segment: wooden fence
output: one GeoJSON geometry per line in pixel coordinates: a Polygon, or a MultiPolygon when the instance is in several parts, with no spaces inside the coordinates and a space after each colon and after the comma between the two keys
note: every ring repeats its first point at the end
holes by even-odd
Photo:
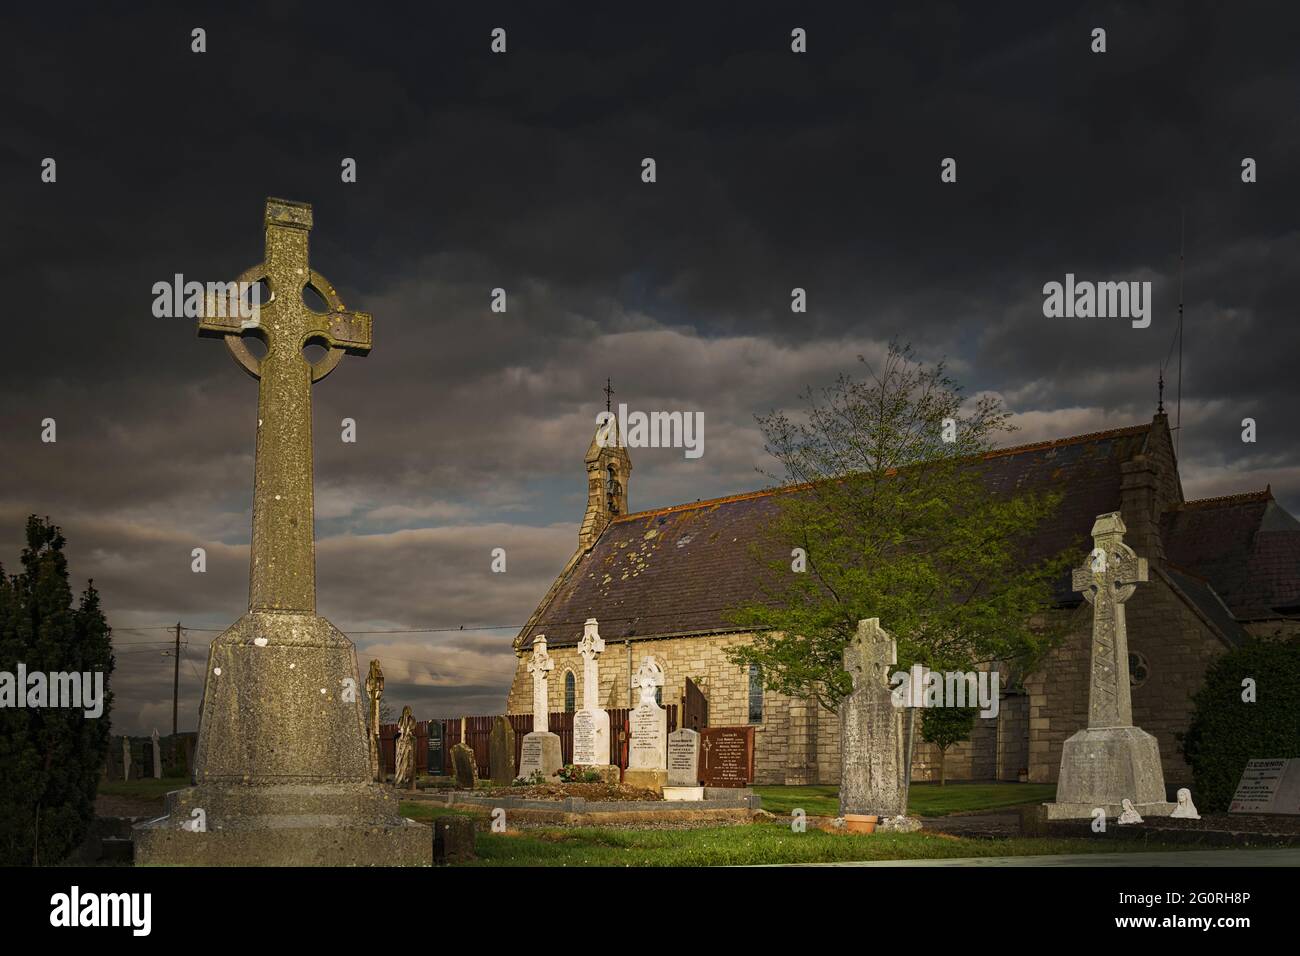
{"type": "MultiPolygon", "coordinates": [[[[416,774],[451,774],[453,770],[450,751],[452,746],[461,741],[462,718],[450,718],[439,721],[425,721],[416,723],[416,774]],[[430,725],[434,725],[434,747],[430,747],[430,725]],[[428,770],[431,753],[437,766],[428,770]],[[441,745],[436,744],[441,730],[441,745]]],[[[467,742],[474,751],[479,777],[491,777],[490,754],[490,734],[496,716],[474,716],[464,718],[467,742]]],[[[610,763],[625,769],[628,763],[627,753],[630,709],[616,708],[607,710],[610,717],[610,763]]],[[[553,712],[548,715],[548,729],[560,738],[563,763],[572,763],[574,712],[553,712]]],[[[386,772],[395,773],[395,749],[397,723],[380,725],[381,754],[386,772]]],[[[519,766],[523,737],[532,730],[533,718],[531,714],[505,715],[515,733],[515,767],[519,766]]],[[[671,704],[666,707],[669,733],[677,729],[678,705],[671,704]]]]}

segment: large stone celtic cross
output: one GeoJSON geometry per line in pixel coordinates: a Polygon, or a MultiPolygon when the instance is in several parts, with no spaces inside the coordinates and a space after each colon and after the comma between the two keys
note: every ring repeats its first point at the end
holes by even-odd
{"type": "Polygon", "coordinates": [[[1093,620],[1088,728],[1127,727],[1132,725],[1131,693],[1128,666],[1128,652],[1124,603],[1133,595],[1137,584],[1148,581],[1148,563],[1122,541],[1126,528],[1119,512],[1098,515],[1092,530],[1094,547],[1084,567],[1073,569],[1072,585],[1093,607],[1093,620]]]}
{"type": "Polygon", "coordinates": [[[235,280],[252,285],[265,279],[271,293],[254,322],[236,316],[216,316],[210,307],[199,323],[199,335],[223,337],[235,360],[259,382],[258,421],[250,569],[250,610],[315,612],[314,518],[310,387],[336,367],[345,353],[363,355],[371,349],[371,315],[347,311],[333,287],[308,264],[308,236],[313,223],[310,204],[268,198],[265,213],[265,260],[235,280]],[[328,312],[319,313],[306,306],[302,294],[309,285],[327,304],[328,312]],[[249,330],[266,344],[266,354],[259,360],[249,349],[242,334],[249,330]],[[329,349],[323,359],[313,364],[304,359],[303,348],[318,343],[329,349]]]}

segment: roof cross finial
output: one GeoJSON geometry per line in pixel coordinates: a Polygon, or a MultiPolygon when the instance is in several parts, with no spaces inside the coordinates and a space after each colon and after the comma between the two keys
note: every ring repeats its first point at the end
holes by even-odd
{"type": "Polygon", "coordinates": [[[603,390],[606,396],[606,406],[607,412],[611,411],[611,399],[614,392],[612,385],[612,379],[607,378],[607,384],[603,390]]]}

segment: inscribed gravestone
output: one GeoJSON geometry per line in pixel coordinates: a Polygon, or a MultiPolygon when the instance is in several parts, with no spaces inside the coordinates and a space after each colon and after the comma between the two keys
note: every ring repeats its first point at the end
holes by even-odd
{"type": "Polygon", "coordinates": [[[700,733],[687,728],[681,728],[668,735],[667,755],[668,785],[674,787],[695,787],[699,785],[699,769],[700,733]]]}
{"type": "Polygon", "coordinates": [[[629,770],[666,770],[667,712],[656,702],[656,688],[664,685],[664,671],[652,655],[643,660],[636,679],[640,692],[640,701],[629,717],[631,737],[629,748],[629,770]]]}
{"type": "Polygon", "coordinates": [[[1300,815],[1300,759],[1253,759],[1248,761],[1236,791],[1229,806],[1229,812],[1294,815],[1300,815]]]}
{"type": "Polygon", "coordinates": [[[699,775],[705,786],[737,788],[748,786],[753,780],[753,749],[754,727],[720,727],[716,728],[705,728],[701,733],[699,775]]]}
{"type": "Polygon", "coordinates": [[[583,707],[573,717],[573,764],[581,766],[601,766],[609,764],[610,744],[610,720],[608,712],[599,707],[598,656],[605,648],[605,642],[599,636],[597,620],[592,617],[585,622],[583,636],[577,647],[583,662],[583,707]]]}

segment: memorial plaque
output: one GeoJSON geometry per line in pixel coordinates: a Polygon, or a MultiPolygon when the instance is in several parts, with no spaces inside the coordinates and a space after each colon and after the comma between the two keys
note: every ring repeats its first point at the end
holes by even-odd
{"type": "Polygon", "coordinates": [[[1300,759],[1253,759],[1248,762],[1229,807],[1229,812],[1292,815],[1300,815],[1300,759]]]}
{"type": "Polygon", "coordinates": [[[724,727],[720,728],[706,728],[701,731],[699,766],[700,779],[706,787],[746,787],[753,782],[754,727],[724,727]]]}

